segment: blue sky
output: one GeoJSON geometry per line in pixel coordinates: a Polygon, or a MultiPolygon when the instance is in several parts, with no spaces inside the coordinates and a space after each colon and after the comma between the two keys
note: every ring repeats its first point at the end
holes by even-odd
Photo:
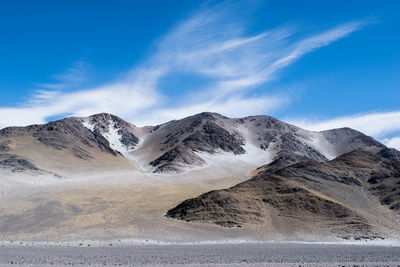
{"type": "Polygon", "coordinates": [[[39,1],[15,1],[0,2],[0,127],[41,123],[65,116],[85,116],[100,112],[110,112],[138,125],[154,124],[204,111],[214,111],[232,117],[260,114],[268,114],[308,129],[317,130],[347,126],[355,128],[375,137],[390,146],[400,148],[400,14],[400,1],[273,1],[39,1]]]}

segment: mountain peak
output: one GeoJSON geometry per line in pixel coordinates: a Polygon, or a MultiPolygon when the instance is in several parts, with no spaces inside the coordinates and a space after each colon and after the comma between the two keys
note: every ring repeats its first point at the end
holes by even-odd
{"type": "Polygon", "coordinates": [[[228,120],[229,118],[222,115],[218,113],[212,112],[202,112],[177,120],[174,121],[184,121],[201,120],[201,121],[208,120],[212,121],[219,120],[228,120]]]}

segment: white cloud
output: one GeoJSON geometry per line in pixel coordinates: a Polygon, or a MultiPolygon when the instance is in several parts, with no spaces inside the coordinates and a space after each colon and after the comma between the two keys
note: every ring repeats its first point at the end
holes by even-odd
{"type": "Polygon", "coordinates": [[[29,103],[26,107],[12,108],[0,108],[0,127],[12,126],[23,126],[23,125],[44,123],[47,117],[68,113],[74,116],[84,116],[101,112],[116,113],[122,117],[126,117],[139,111],[155,106],[159,100],[159,94],[151,88],[135,84],[121,82],[103,86],[92,90],[85,90],[69,93],[56,93],[52,94],[47,92],[43,93],[41,92],[39,97],[33,98],[40,100],[29,103]]]}
{"type": "Polygon", "coordinates": [[[376,113],[362,114],[340,117],[332,119],[320,121],[313,121],[302,119],[292,119],[288,121],[303,128],[317,131],[330,129],[334,128],[349,127],[360,131],[368,135],[377,137],[381,137],[386,135],[400,130],[400,111],[394,111],[392,112],[386,112],[376,113]]]}
{"type": "Polygon", "coordinates": [[[346,36],[352,32],[360,29],[365,22],[348,22],[323,31],[305,35],[300,28],[280,27],[250,34],[244,19],[230,9],[229,2],[204,9],[179,24],[159,40],[156,51],[142,64],[124,74],[122,78],[104,85],[72,92],[67,90],[72,86],[83,83],[88,75],[86,63],[80,61],[60,75],[55,76],[56,83],[41,84],[42,88],[26,103],[14,108],[0,108],[0,127],[12,125],[24,125],[34,123],[43,123],[47,117],[63,114],[71,114],[75,116],[85,116],[100,112],[111,112],[137,124],[158,123],[204,111],[213,111],[232,116],[241,116],[271,112],[289,102],[288,96],[283,95],[259,94],[251,97],[247,95],[252,90],[272,79],[279,70],[293,63],[303,55],[346,36]],[[183,84],[182,94],[171,101],[170,96],[161,94],[160,85],[164,77],[181,72],[202,76],[211,81],[210,85],[197,91],[186,91],[188,84],[183,84]]]}
{"type": "Polygon", "coordinates": [[[385,145],[389,147],[394,148],[400,151],[400,136],[392,138],[386,138],[381,141],[385,144],[385,145]]]}

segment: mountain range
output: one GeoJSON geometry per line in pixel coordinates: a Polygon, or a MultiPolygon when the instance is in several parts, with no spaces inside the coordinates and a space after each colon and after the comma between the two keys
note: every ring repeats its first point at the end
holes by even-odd
{"type": "Polygon", "coordinates": [[[81,234],[93,237],[125,236],[176,239],[195,239],[203,236],[224,238],[273,239],[313,240],[326,239],[398,239],[400,212],[400,152],[385,146],[374,139],[350,128],[342,128],[318,132],[308,131],[268,116],[251,116],[243,118],[228,118],[219,114],[206,112],[155,126],[138,127],[112,114],[102,113],[87,117],[71,117],[41,125],[0,129],[0,186],[3,202],[0,206],[0,232],[3,238],[32,238],[36,236],[46,237],[61,227],[59,238],[72,238],[81,234]],[[102,222],[94,222],[101,217],[102,222]]]}

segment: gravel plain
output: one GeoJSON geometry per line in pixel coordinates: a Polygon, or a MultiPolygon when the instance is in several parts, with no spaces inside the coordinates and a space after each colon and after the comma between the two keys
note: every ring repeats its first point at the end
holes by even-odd
{"type": "Polygon", "coordinates": [[[128,245],[83,247],[49,246],[8,246],[0,247],[0,266],[120,266],[167,265],[172,266],[181,265],[200,266],[217,265],[224,266],[239,265],[262,266],[268,265],[273,266],[400,266],[400,246],[348,245],[324,244],[278,243],[241,243],[239,244],[217,244],[171,245],[128,245]]]}

